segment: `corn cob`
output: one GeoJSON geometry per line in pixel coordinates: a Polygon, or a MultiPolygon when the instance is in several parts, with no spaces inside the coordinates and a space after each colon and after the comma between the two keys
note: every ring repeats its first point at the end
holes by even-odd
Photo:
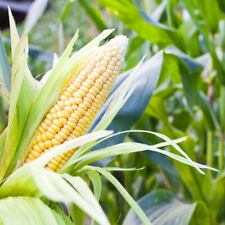
{"type": "MultiPolygon", "coordinates": [[[[123,36],[118,36],[99,48],[96,52],[92,54],[84,61],[80,67],[64,87],[59,95],[56,103],[48,112],[37,130],[36,135],[25,160],[25,164],[37,158],[47,151],[49,151],[52,147],[85,134],[89,128],[97,113],[107,97],[118,74],[122,63],[127,45],[127,38],[123,36]]],[[[46,166],[49,169],[56,172],[65,164],[77,149],[73,149],[52,159],[46,166]]]]}

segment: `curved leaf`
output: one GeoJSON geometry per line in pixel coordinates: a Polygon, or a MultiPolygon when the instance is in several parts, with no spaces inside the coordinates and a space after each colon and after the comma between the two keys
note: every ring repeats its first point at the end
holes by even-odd
{"type": "MultiPolygon", "coordinates": [[[[180,224],[184,225],[188,225],[190,221],[194,211],[196,207],[196,204],[187,204],[175,199],[173,195],[169,192],[165,190],[159,190],[161,191],[156,191],[147,195],[138,201],[138,203],[143,210],[150,219],[153,225],[180,225],[180,224]]],[[[142,224],[140,220],[136,215],[132,209],[128,213],[122,225],[140,225],[142,224]]]]}
{"type": "Polygon", "coordinates": [[[225,170],[223,170],[223,171],[214,181],[214,182],[210,195],[210,210],[215,217],[219,218],[223,218],[224,216],[225,206],[224,202],[225,196],[225,170]]]}
{"type": "MultiPolygon", "coordinates": [[[[144,151],[143,154],[147,156],[151,162],[152,162],[160,166],[166,173],[171,173],[174,177],[176,176],[177,178],[178,174],[178,173],[175,167],[172,163],[168,158],[168,157],[159,153],[155,152],[148,151],[144,151]]],[[[130,136],[134,141],[139,143],[148,144],[150,145],[150,143],[139,135],[140,134],[131,133],[130,136]]],[[[152,99],[153,101],[153,98],[152,99]]]]}
{"type": "Polygon", "coordinates": [[[182,49],[184,48],[183,43],[183,38],[179,35],[177,31],[158,22],[154,21],[150,18],[142,11],[137,7],[141,4],[137,3],[135,6],[132,1],[124,0],[115,0],[111,1],[103,0],[97,0],[101,5],[109,10],[115,16],[119,19],[123,21],[128,27],[136,31],[140,37],[151,42],[153,44],[158,44],[164,47],[173,44],[182,49]]]}
{"type": "Polygon", "coordinates": [[[165,57],[164,68],[161,79],[165,79],[166,77],[171,75],[180,77],[183,87],[185,97],[187,101],[187,105],[190,113],[193,117],[193,110],[194,104],[199,105],[203,112],[207,123],[210,129],[215,130],[215,129],[219,130],[220,126],[215,112],[204,95],[199,89],[199,85],[198,85],[201,72],[204,65],[201,64],[197,61],[191,58],[173,46],[172,46],[165,49],[165,57]],[[175,65],[179,69],[175,70],[174,68],[167,68],[172,65],[169,63],[174,63],[174,67],[175,65]],[[171,69],[173,69],[173,73],[171,73],[171,69]]]}
{"type": "MultiPolygon", "coordinates": [[[[24,166],[16,170],[3,184],[0,189],[0,198],[4,198],[6,199],[11,198],[14,196],[45,197],[50,200],[54,202],[61,202],[68,206],[74,204],[100,224],[103,225],[109,224],[109,223],[101,207],[86,183],[79,177],[73,177],[68,174],[59,175],[61,174],[51,172],[43,168],[38,167],[32,163],[24,166]]],[[[1,199],[0,201],[0,212],[1,210],[1,199]]],[[[16,222],[11,224],[17,224],[16,222]]],[[[1,217],[1,211],[0,214],[1,217]]]]}

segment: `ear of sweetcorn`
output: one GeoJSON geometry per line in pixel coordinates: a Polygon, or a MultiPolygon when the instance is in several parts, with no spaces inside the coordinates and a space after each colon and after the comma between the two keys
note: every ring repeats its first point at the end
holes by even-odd
{"type": "MultiPolygon", "coordinates": [[[[28,154],[25,160],[26,163],[30,162],[55,146],[67,141],[83,135],[86,133],[95,117],[108,95],[119,72],[123,59],[125,50],[127,46],[127,38],[123,36],[118,36],[100,47],[88,57],[76,71],[72,77],[65,85],[60,93],[56,103],[51,108],[44,118],[38,129],[33,142],[30,147],[28,154]]],[[[47,168],[48,168],[54,171],[58,171],[72,155],[76,149],[72,150],[67,152],[56,157],[48,163],[47,168]]]]}
{"type": "MultiPolygon", "coordinates": [[[[122,44],[127,42],[126,38],[122,37],[108,43],[106,47],[98,47],[99,43],[113,31],[111,30],[106,30],[95,39],[71,57],[70,56],[73,49],[73,45],[78,37],[77,32],[55,66],[47,74],[41,82],[34,80],[27,65],[28,47],[27,37],[25,34],[20,40],[11,13],[10,13],[12,53],[13,58],[12,65],[12,89],[10,95],[10,104],[8,126],[0,137],[0,151],[1,159],[0,170],[1,178],[0,203],[1,211],[5,211],[5,219],[0,212],[0,223],[7,224],[9,219],[12,223],[29,220],[26,214],[22,217],[16,211],[13,217],[8,216],[10,211],[15,203],[23,210],[31,203],[29,211],[31,215],[36,216],[35,224],[41,224],[37,216],[45,212],[46,216],[45,224],[63,224],[62,219],[64,216],[61,210],[56,211],[43,204],[37,196],[45,196],[54,201],[59,201],[63,202],[69,206],[74,203],[100,224],[104,225],[109,223],[101,208],[88,188],[84,181],[80,178],[68,178],[68,181],[59,175],[54,175],[38,168],[31,164],[26,164],[29,166],[20,167],[23,163],[26,156],[35,141],[37,127],[50,109],[52,105],[56,104],[58,100],[64,100],[62,96],[66,96],[65,91],[76,80],[81,78],[81,70],[87,62],[87,58],[96,60],[96,56],[102,59],[100,54],[107,50],[110,58],[107,62],[105,74],[108,73],[109,76],[104,78],[101,73],[97,76],[97,70],[101,71],[104,66],[102,62],[100,68],[98,63],[103,61],[96,62],[92,77],[87,76],[88,80],[93,79],[94,85],[91,86],[96,93],[91,93],[95,98],[91,106],[92,107],[89,125],[109,92],[120,66],[125,46],[120,48],[118,44],[118,40],[123,40],[122,44]],[[48,184],[47,180],[54,180],[55,185],[49,183],[43,190],[37,183],[46,176],[50,176],[43,184],[48,184]],[[85,197],[75,191],[74,185],[78,183],[82,186],[87,194],[85,197]],[[64,194],[55,192],[59,187],[64,194]],[[115,51],[120,54],[120,58],[115,56],[115,51]],[[31,198],[22,197],[23,195],[32,196],[31,198]],[[51,218],[53,216],[52,220],[48,220],[47,217],[51,218]],[[19,167],[14,173],[11,172],[19,167]],[[39,202],[41,204],[39,209],[38,207],[39,202]],[[57,217],[59,221],[55,218],[57,213],[57,217]]],[[[77,97],[74,99],[76,102],[73,107],[77,106],[81,114],[80,123],[86,115],[83,114],[84,110],[77,97]]],[[[100,133],[95,135],[89,136],[90,141],[106,135],[100,133]]],[[[84,86],[81,85],[79,90],[75,93],[79,94],[84,86]]],[[[64,107],[68,107],[67,100],[64,107]]],[[[88,96],[83,96],[86,100],[88,96]]],[[[66,220],[70,220],[67,216],[66,220]]],[[[66,224],[72,223],[68,221],[66,224]]],[[[79,134],[82,135],[84,131],[79,134]]]]}
{"type": "MultiPolygon", "coordinates": [[[[57,63],[47,74],[47,79],[44,77],[45,82],[38,82],[34,80],[27,65],[28,49],[27,37],[25,34],[20,40],[11,13],[9,13],[10,18],[12,42],[12,53],[13,57],[12,68],[12,89],[10,99],[9,119],[6,134],[6,144],[2,150],[3,156],[0,166],[0,175],[1,179],[9,175],[12,170],[20,166],[23,162],[29,150],[33,138],[39,125],[52,105],[56,103],[59,94],[66,85],[71,81],[72,77],[78,73],[77,71],[87,58],[93,57],[99,51],[104,49],[98,46],[100,42],[112,32],[112,30],[103,31],[99,36],[84,47],[72,56],[70,57],[75,41],[77,40],[78,34],[76,33],[74,37],[57,63]]],[[[115,72],[113,70],[114,75],[110,77],[110,81],[103,85],[108,86],[103,93],[104,97],[105,98],[110,89],[109,82],[113,83],[115,72]]],[[[95,108],[100,106],[101,97],[95,99],[95,108]]],[[[101,81],[100,78],[96,85],[100,85],[101,81]]],[[[119,69],[120,65],[115,65],[115,68],[119,69]]],[[[110,48],[110,43],[108,43],[108,47],[110,48]]]]}

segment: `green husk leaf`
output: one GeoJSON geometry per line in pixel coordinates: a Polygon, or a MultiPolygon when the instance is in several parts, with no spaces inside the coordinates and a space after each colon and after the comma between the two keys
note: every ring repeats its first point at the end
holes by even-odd
{"type": "Polygon", "coordinates": [[[7,132],[7,128],[5,128],[5,130],[1,133],[0,138],[0,160],[2,158],[4,151],[5,144],[6,142],[7,132]]]}
{"type": "Polygon", "coordinates": [[[77,176],[78,177],[73,177],[68,174],[63,174],[65,175],[61,175],[79,192],[79,193],[82,197],[87,200],[89,204],[94,210],[95,208],[96,213],[97,213],[102,216],[102,222],[105,221],[103,224],[105,223],[106,224],[108,223],[103,211],[98,203],[98,202],[93,194],[90,190],[86,182],[84,182],[81,178],[77,176]]]}
{"type": "Polygon", "coordinates": [[[55,202],[61,202],[69,206],[72,204],[74,204],[86,213],[100,224],[103,225],[109,224],[106,217],[97,201],[85,182],[79,177],[73,177],[67,174],[62,175],[55,173],[49,171],[34,164],[30,163],[25,165],[14,172],[3,184],[0,189],[0,198],[5,198],[11,196],[23,196],[40,197],[44,196],[51,200],[55,202]]]}
{"type": "Polygon", "coordinates": [[[11,49],[12,55],[13,57],[15,50],[20,38],[19,39],[19,35],[16,27],[15,21],[14,19],[10,8],[8,8],[9,19],[10,27],[11,44],[11,49]]]}
{"type": "Polygon", "coordinates": [[[67,205],[71,205],[72,203],[76,205],[85,212],[98,223],[101,225],[105,225],[109,224],[107,218],[104,214],[94,196],[88,188],[87,184],[79,177],[72,177],[69,175],[63,175],[66,177],[66,181],[63,176],[57,173],[54,173],[42,168],[32,167],[31,170],[35,180],[39,188],[45,197],[53,201],[58,202],[62,202],[67,205]],[[81,186],[85,194],[83,194],[80,188],[81,186]],[[92,206],[95,205],[95,207],[92,206]]]}
{"type": "MultiPolygon", "coordinates": [[[[28,54],[28,44],[27,37],[25,34],[20,40],[17,45],[13,56],[12,65],[12,85],[10,97],[10,103],[8,123],[7,134],[7,139],[3,157],[0,167],[0,177],[3,178],[8,167],[11,161],[15,161],[13,158],[21,136],[23,132],[30,110],[35,92],[35,82],[30,72],[27,64],[28,54]]],[[[14,162],[15,164],[18,162],[14,162]]]]}
{"type": "MultiPolygon", "coordinates": [[[[102,142],[110,138],[115,137],[115,136],[124,134],[129,133],[143,133],[154,134],[154,132],[142,130],[126,130],[128,131],[123,131],[112,134],[106,137],[101,139],[96,142],[93,142],[86,144],[82,146],[75,152],[71,158],[60,171],[61,172],[69,172],[71,168],[71,165],[73,165],[73,162],[81,156],[83,155],[91,149],[93,148],[102,142]]],[[[177,139],[172,141],[174,144],[179,143],[186,140],[187,138],[188,137],[184,137],[180,138],[177,139]]],[[[167,142],[163,142],[156,145],[158,147],[163,147],[167,146],[167,142]]]]}
{"type": "Polygon", "coordinates": [[[72,172],[71,169],[75,171],[97,160],[111,156],[126,154],[148,150],[158,152],[168,156],[183,163],[191,166],[197,169],[200,173],[204,174],[201,168],[217,171],[216,169],[199,164],[194,162],[188,157],[186,155],[183,151],[177,144],[183,141],[187,140],[188,137],[184,137],[173,140],[170,139],[164,135],[155,132],[140,130],[133,130],[127,131],[117,133],[107,137],[99,141],[94,143],[90,143],[89,149],[84,150],[82,155],[77,156],[75,151],[74,158],[59,172],[68,172],[68,171],[72,172]],[[86,152],[99,143],[107,139],[112,137],[127,132],[139,132],[153,134],[163,139],[166,142],[159,143],[154,145],[150,145],[132,142],[122,143],[97,150],[86,153],[86,152]],[[160,147],[164,147],[172,145],[179,153],[186,157],[182,157],[164,150],[159,149],[160,147]]]}
{"type": "Polygon", "coordinates": [[[32,175],[29,163],[18,169],[8,177],[6,181],[1,185],[0,190],[0,198],[3,198],[11,196],[27,196],[36,197],[40,196],[40,192],[32,175]]]}
{"type": "MultiPolygon", "coordinates": [[[[4,199],[0,200],[0,224],[9,225],[15,224],[20,225],[56,225],[58,224],[63,225],[67,223],[60,223],[56,221],[60,221],[54,217],[56,212],[55,212],[42,202],[40,199],[31,197],[11,197],[4,199]]],[[[58,216],[60,216],[59,213],[58,216]]]]}

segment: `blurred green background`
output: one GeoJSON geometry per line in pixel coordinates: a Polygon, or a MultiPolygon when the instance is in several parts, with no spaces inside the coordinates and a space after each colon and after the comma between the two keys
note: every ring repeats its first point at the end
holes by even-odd
{"type": "MultiPolygon", "coordinates": [[[[139,203],[150,217],[154,224],[197,224],[201,225],[216,224],[221,225],[225,223],[225,125],[225,0],[97,0],[57,1],[41,1],[31,13],[31,4],[25,7],[24,2],[19,1],[11,7],[14,13],[18,12],[19,5],[23,7],[22,14],[27,15],[23,21],[20,14],[18,28],[21,34],[29,28],[30,60],[30,68],[35,77],[39,80],[43,73],[51,67],[54,52],[60,55],[78,27],[81,33],[75,47],[78,49],[91,40],[104,29],[115,28],[113,35],[124,34],[129,38],[129,47],[126,57],[124,71],[130,69],[138,63],[145,54],[146,60],[163,50],[163,62],[160,69],[160,78],[151,100],[142,116],[132,128],[159,132],[173,139],[185,136],[190,136],[189,140],[182,144],[181,148],[195,161],[218,169],[219,173],[207,171],[205,175],[200,174],[193,168],[174,161],[155,153],[138,153],[117,157],[109,165],[127,168],[145,168],[136,171],[118,172],[114,174],[136,200],[143,198],[139,203]]],[[[131,211],[127,215],[129,208],[118,192],[116,192],[110,184],[105,183],[101,203],[107,214],[112,224],[141,224],[131,211]]],[[[155,144],[160,140],[148,134],[130,134],[125,140],[134,140],[142,143],[155,144]]],[[[3,41],[8,52],[10,51],[9,30],[1,25],[3,41]]],[[[5,14],[5,5],[0,2],[1,16],[5,14]]],[[[8,19],[7,15],[0,20],[2,24],[8,19]]],[[[2,0],[10,6],[12,2],[2,0]]]]}

